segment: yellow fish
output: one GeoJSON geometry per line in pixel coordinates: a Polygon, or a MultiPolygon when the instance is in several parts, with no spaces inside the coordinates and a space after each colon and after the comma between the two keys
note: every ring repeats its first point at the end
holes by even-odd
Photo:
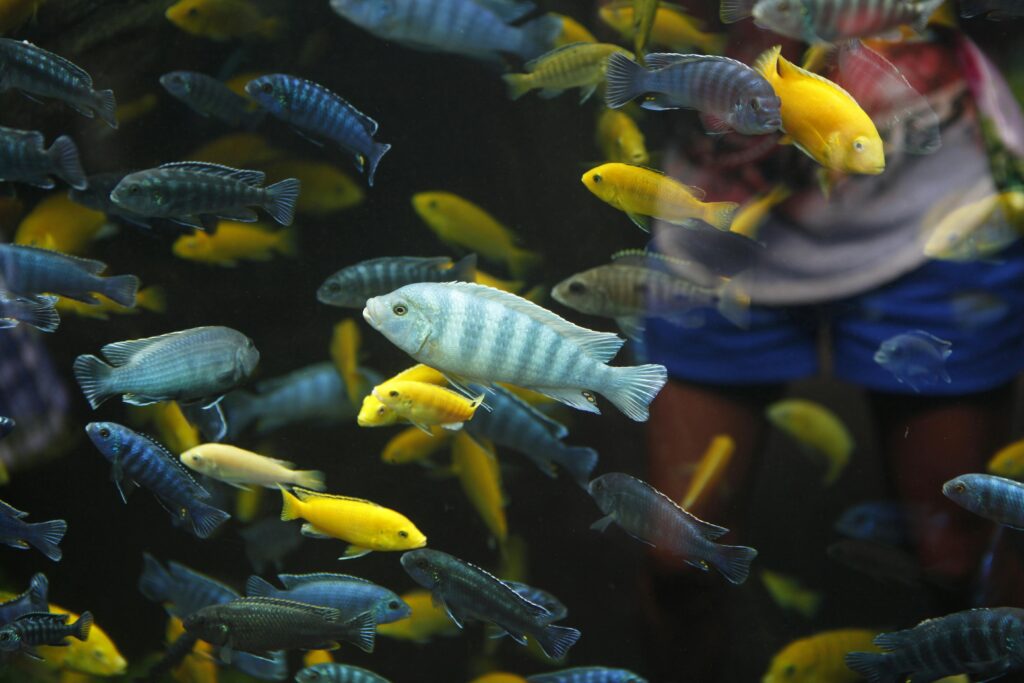
{"type": "Polygon", "coordinates": [[[954,207],[949,206],[949,202],[941,201],[922,219],[922,223],[929,232],[922,252],[931,259],[954,261],[969,261],[991,257],[1021,237],[1024,217],[1024,192],[1011,191],[987,196],[981,199],[954,207]]]}
{"type": "Polygon", "coordinates": [[[470,683],[528,683],[527,679],[512,673],[496,671],[484,674],[473,679],[470,683]]]}
{"type": "Polygon", "coordinates": [[[107,223],[105,214],[85,207],[69,199],[66,192],[50,194],[38,203],[19,225],[14,240],[16,244],[40,247],[68,254],[78,255],[83,253],[91,242],[96,238],[107,223]]]}
{"type": "Polygon", "coordinates": [[[660,172],[644,167],[612,162],[604,164],[587,171],[581,178],[582,182],[595,196],[625,213],[637,226],[646,231],[650,230],[649,219],[653,218],[679,225],[690,225],[696,220],[701,220],[723,231],[728,229],[737,204],[733,202],[703,202],[704,193],[701,189],[688,186],[660,172]]]}
{"type": "Polygon", "coordinates": [[[358,557],[373,551],[401,551],[424,547],[427,539],[408,518],[398,512],[369,501],[356,498],[321,493],[299,488],[294,488],[294,494],[282,488],[283,504],[281,519],[287,521],[301,518],[307,521],[302,527],[302,534],[316,538],[335,538],[350,543],[342,559],[358,557]]]}
{"type": "Polygon", "coordinates": [[[461,429],[464,422],[470,420],[483,401],[485,394],[481,394],[473,399],[447,388],[430,383],[409,381],[389,381],[384,384],[374,388],[372,393],[378,400],[397,414],[400,418],[429,433],[432,426],[437,425],[453,430],[461,429]]]}
{"type": "Polygon", "coordinates": [[[18,29],[31,19],[35,19],[39,7],[43,5],[46,0],[1,0],[0,5],[0,35],[6,35],[18,29]]]}
{"type": "Polygon", "coordinates": [[[180,453],[196,446],[201,442],[199,433],[197,428],[187,421],[176,402],[170,401],[135,408],[144,421],[152,424],[153,430],[159,438],[160,443],[164,444],[172,453],[180,453]]]}
{"type": "MultiPolygon", "coordinates": [[[[218,683],[218,669],[212,646],[204,641],[197,640],[191,651],[172,672],[172,676],[177,683],[218,683]]],[[[171,615],[168,620],[165,637],[168,644],[174,643],[184,632],[184,628],[180,619],[171,615]]]]}
{"type": "Polygon", "coordinates": [[[515,243],[515,238],[512,232],[480,207],[467,200],[449,192],[434,191],[415,194],[412,199],[414,210],[444,243],[476,252],[492,262],[505,264],[514,277],[521,277],[540,264],[542,258],[539,254],[519,248],[515,243]]]}
{"type": "Polygon", "coordinates": [[[778,185],[767,193],[751,200],[740,207],[734,217],[729,230],[755,240],[761,226],[771,209],[789,197],[791,193],[789,189],[782,185],[778,185]]]}
{"type": "Polygon", "coordinates": [[[459,479],[464,492],[490,532],[501,545],[508,537],[508,526],[504,508],[505,504],[505,497],[502,490],[499,466],[492,443],[479,443],[463,431],[455,435],[452,447],[452,469],[459,479]]]}
{"type": "MultiPolygon", "coordinates": [[[[95,622],[86,640],[82,642],[71,637],[69,646],[42,646],[37,649],[48,665],[60,668],[66,668],[82,673],[100,676],[120,676],[127,670],[127,663],[112,640],[95,622]]],[[[69,615],[69,622],[75,622],[80,615],[50,603],[49,612],[69,615]]]]}
{"type": "Polygon", "coordinates": [[[226,87],[237,95],[251,102],[253,110],[259,108],[258,103],[246,92],[245,87],[249,82],[267,74],[265,72],[259,71],[251,72],[239,73],[224,81],[226,87]]]}
{"type": "Polygon", "coordinates": [[[881,173],[885,167],[883,143],[873,122],[852,96],[834,82],[796,66],[781,56],[781,46],[775,46],[761,55],[753,67],[766,78],[781,101],[782,130],[787,134],[782,141],[786,143],[791,142],[825,168],[841,172],[873,175],[881,173]]]}
{"type": "Polygon", "coordinates": [[[364,199],[364,191],[350,176],[335,165],[330,163],[298,160],[287,160],[273,163],[264,167],[268,183],[291,177],[299,179],[302,189],[295,206],[299,213],[315,216],[324,216],[359,205],[364,199]]]}
{"type": "Polygon", "coordinates": [[[427,434],[417,427],[411,427],[403,430],[389,440],[382,451],[381,460],[388,464],[399,465],[424,461],[448,445],[453,436],[453,432],[434,425],[427,434]]]}
{"type": "Polygon", "coordinates": [[[138,291],[134,307],[127,307],[113,301],[101,294],[94,294],[99,303],[95,304],[89,304],[61,296],[54,306],[60,313],[99,320],[108,320],[111,314],[123,315],[128,314],[137,314],[143,310],[159,313],[166,312],[166,300],[164,290],[157,286],[151,286],[138,291]]]}
{"type": "Polygon", "coordinates": [[[330,346],[330,354],[338,372],[344,381],[348,397],[353,406],[360,405],[362,399],[369,393],[369,386],[358,366],[358,355],[361,343],[360,331],[356,320],[349,318],[335,325],[330,346]]]}
{"type": "Polygon", "coordinates": [[[555,40],[555,47],[581,42],[595,43],[597,41],[590,31],[577,21],[569,16],[552,12],[549,14],[558,18],[562,21],[562,31],[555,40]]]}
{"type": "Polygon", "coordinates": [[[643,58],[654,24],[660,0],[632,0],[634,9],[633,22],[634,52],[641,64],[645,64],[643,58]]]}
{"type": "Polygon", "coordinates": [[[503,76],[508,88],[508,96],[514,101],[534,89],[541,89],[540,97],[547,99],[554,97],[571,88],[580,88],[580,103],[589,99],[596,89],[604,80],[607,61],[611,54],[618,52],[629,55],[627,51],[617,45],[606,43],[591,43],[583,42],[559,47],[525,64],[526,73],[507,74],[503,76]]]}
{"type": "Polygon", "coordinates": [[[243,132],[229,134],[216,138],[193,150],[187,158],[194,160],[220,164],[240,168],[258,167],[284,158],[284,152],[268,143],[264,137],[254,133],[243,132]]]}
{"type": "Polygon", "coordinates": [[[863,679],[847,667],[844,661],[845,654],[853,651],[880,652],[879,648],[871,642],[879,632],[867,629],[842,629],[823,632],[791,642],[783,648],[774,656],[767,672],[761,679],[761,683],[856,683],[863,679]]]}
{"type": "Polygon", "coordinates": [[[520,292],[525,285],[524,282],[516,280],[504,280],[477,269],[475,277],[475,282],[481,284],[514,294],[520,292]]]}
{"type": "Polygon", "coordinates": [[[303,667],[311,667],[320,664],[333,663],[334,661],[330,651],[324,650],[313,650],[303,653],[303,667]]]}
{"type": "Polygon", "coordinates": [[[235,503],[235,516],[241,523],[249,523],[253,521],[258,517],[264,495],[265,489],[258,487],[247,489],[240,489],[237,493],[235,503]]]}
{"type": "Polygon", "coordinates": [[[275,252],[285,256],[294,256],[296,252],[294,228],[275,229],[263,223],[247,223],[225,220],[221,220],[214,235],[198,230],[192,234],[179,236],[173,246],[173,253],[180,258],[197,262],[228,267],[236,266],[239,261],[266,261],[271,260],[275,252]]]}
{"type": "Polygon", "coordinates": [[[801,585],[799,581],[789,576],[768,570],[761,570],[760,575],[762,583],[775,603],[782,609],[795,611],[808,619],[813,618],[819,608],[822,597],[820,592],[809,589],[801,585]]]}
{"type": "Polygon", "coordinates": [[[717,435],[712,440],[697,466],[686,493],[680,502],[680,506],[687,510],[692,510],[705,492],[714,489],[723,476],[735,449],[735,442],[729,435],[717,435]]]}
{"type": "Polygon", "coordinates": [[[292,485],[317,491],[326,489],[323,472],[312,470],[296,470],[293,463],[272,458],[225,443],[204,443],[179,454],[181,463],[193,470],[209,477],[239,488],[245,488],[250,485],[271,488],[278,488],[284,485],[292,485]]]}
{"type": "Polygon", "coordinates": [[[645,138],[634,120],[622,110],[604,108],[599,116],[597,128],[597,143],[601,150],[606,161],[640,165],[647,164],[651,158],[645,144],[645,138]]]}
{"type": "Polygon", "coordinates": [[[218,41],[225,41],[237,38],[259,38],[269,40],[275,39],[281,27],[278,18],[266,17],[248,0],[180,0],[166,10],[165,16],[171,23],[190,34],[218,41]]]}
{"type": "MultiPolygon", "coordinates": [[[[656,9],[650,36],[650,43],[667,47],[674,51],[681,52],[696,47],[706,54],[720,55],[724,50],[727,37],[723,34],[713,34],[702,31],[702,22],[686,14],[682,8],[663,2],[656,9]]],[[[634,31],[635,11],[632,0],[617,0],[601,7],[598,14],[604,23],[627,39],[635,38],[634,31]]]]}
{"type": "MultiPolygon", "coordinates": [[[[398,414],[386,406],[371,392],[365,396],[359,413],[357,417],[357,425],[365,427],[377,427],[395,424],[400,419],[398,414]]],[[[447,387],[447,381],[441,373],[434,369],[422,364],[418,364],[401,372],[378,386],[377,388],[385,387],[389,382],[404,381],[424,382],[447,387]]]]}
{"type": "Polygon", "coordinates": [[[834,413],[818,403],[803,399],[787,399],[771,404],[765,411],[770,422],[804,446],[806,454],[820,456],[825,462],[827,468],[822,485],[829,486],[837,480],[847,465],[854,447],[853,439],[846,427],[834,413]]]}
{"type": "Polygon", "coordinates": [[[987,465],[987,471],[992,474],[1012,479],[1024,480],[1024,439],[1012,443],[999,450],[989,461],[987,465]]]}
{"type": "Polygon", "coordinates": [[[438,635],[451,635],[457,633],[458,629],[447,615],[444,609],[436,605],[431,593],[425,590],[415,590],[402,595],[401,599],[412,609],[409,617],[394,622],[377,625],[377,631],[379,635],[397,639],[418,642],[425,642],[438,635]]]}

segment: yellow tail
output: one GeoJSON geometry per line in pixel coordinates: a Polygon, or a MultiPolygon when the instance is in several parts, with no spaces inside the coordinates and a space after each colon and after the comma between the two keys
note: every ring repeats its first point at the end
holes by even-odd
{"type": "Polygon", "coordinates": [[[301,518],[302,503],[298,498],[293,495],[286,489],[282,487],[281,489],[283,500],[283,505],[281,515],[281,521],[289,521],[301,518]]]}
{"type": "Polygon", "coordinates": [[[150,286],[139,292],[136,299],[136,305],[143,309],[158,313],[164,313],[166,310],[166,294],[162,287],[156,286],[150,286]]]}
{"type": "Polygon", "coordinates": [[[294,227],[290,227],[279,231],[274,247],[277,252],[285,256],[295,256],[297,252],[296,233],[294,227]]]}
{"type": "Polygon", "coordinates": [[[529,74],[507,74],[502,77],[507,85],[507,90],[509,98],[513,100],[517,100],[528,92],[533,88],[529,74]]]}
{"type": "Polygon", "coordinates": [[[715,202],[706,204],[706,222],[718,229],[724,231],[728,231],[733,217],[738,207],[735,202],[715,202]]]}

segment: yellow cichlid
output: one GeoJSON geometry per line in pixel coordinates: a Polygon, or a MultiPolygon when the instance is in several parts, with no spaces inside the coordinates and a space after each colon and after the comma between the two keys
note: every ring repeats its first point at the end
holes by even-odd
{"type": "Polygon", "coordinates": [[[257,519],[261,508],[265,489],[256,487],[258,488],[240,489],[237,493],[235,503],[235,516],[239,522],[245,523],[249,523],[257,519]]]}
{"type": "Polygon", "coordinates": [[[697,466],[687,490],[679,505],[690,512],[703,498],[705,493],[714,489],[722,478],[727,468],[735,449],[735,442],[729,435],[718,435],[713,438],[697,466]]]}
{"type": "Polygon", "coordinates": [[[1011,479],[1024,480],[1024,439],[1012,443],[999,450],[989,461],[986,468],[989,473],[1011,479]]]}
{"type": "Polygon", "coordinates": [[[802,399],[787,399],[770,404],[765,412],[770,422],[801,444],[808,455],[820,457],[825,461],[826,469],[823,482],[825,486],[833,484],[839,477],[847,465],[854,447],[852,436],[842,422],[832,411],[813,401],[802,399]]]}
{"type": "Polygon", "coordinates": [[[322,650],[311,650],[303,654],[303,667],[311,667],[320,664],[334,663],[333,657],[330,651],[320,649],[322,650]]]}
{"type": "Polygon", "coordinates": [[[844,658],[847,653],[855,651],[876,652],[881,650],[871,642],[879,632],[867,629],[843,629],[823,632],[793,641],[780,650],[773,658],[768,670],[762,678],[760,683],[857,683],[862,678],[846,666],[844,658]]]}
{"type": "Polygon", "coordinates": [[[580,103],[587,101],[604,80],[607,61],[610,55],[617,52],[629,55],[626,50],[614,44],[582,42],[561,46],[525,64],[526,73],[507,74],[503,76],[508,88],[508,94],[511,99],[516,100],[532,90],[540,88],[542,98],[552,98],[571,88],[580,88],[580,103]]]}
{"type": "Polygon", "coordinates": [[[498,461],[495,455],[493,444],[488,442],[479,443],[463,431],[455,435],[452,447],[452,468],[459,480],[464,492],[490,532],[501,545],[508,537],[508,526],[504,508],[505,504],[505,496],[502,490],[501,479],[498,461]]]}
{"type": "Polygon", "coordinates": [[[612,162],[604,164],[587,171],[581,178],[582,182],[595,196],[625,213],[640,228],[649,231],[649,217],[680,225],[689,224],[695,220],[701,220],[721,230],[727,230],[737,206],[735,202],[703,202],[704,191],[698,188],[690,187],[660,172],[644,167],[612,162]]]}
{"type": "Polygon", "coordinates": [[[642,65],[644,63],[643,58],[653,27],[660,0],[632,0],[633,8],[633,32],[634,52],[642,65]]]}
{"type": "Polygon", "coordinates": [[[220,164],[240,168],[258,167],[284,158],[284,152],[268,143],[266,139],[255,133],[242,132],[229,134],[216,138],[193,150],[187,158],[194,160],[220,164]]]}
{"type": "Polygon", "coordinates": [[[128,314],[137,314],[143,310],[159,313],[166,312],[166,300],[164,290],[157,286],[149,286],[137,292],[135,307],[127,307],[113,301],[101,294],[93,294],[100,303],[94,304],[89,304],[64,297],[60,297],[54,306],[61,315],[72,315],[100,320],[108,320],[111,314],[123,315],[128,314]]]}
{"type": "Polygon", "coordinates": [[[286,256],[294,256],[296,252],[294,228],[277,229],[262,223],[248,223],[225,220],[220,220],[216,231],[213,235],[197,229],[193,234],[179,236],[173,246],[173,254],[184,259],[214,265],[229,267],[236,266],[239,261],[267,261],[272,259],[274,252],[286,256]]]}
{"type": "Polygon", "coordinates": [[[292,177],[299,179],[302,189],[295,206],[298,213],[316,216],[324,216],[359,205],[364,199],[364,192],[351,176],[335,165],[327,162],[296,160],[286,160],[272,163],[264,167],[268,183],[276,182],[292,177]]]}
{"type": "Polygon", "coordinates": [[[795,578],[779,573],[768,570],[761,570],[760,576],[762,583],[775,603],[782,609],[795,611],[810,620],[817,613],[822,597],[820,592],[806,588],[795,578]]]}
{"type": "Polygon", "coordinates": [[[348,318],[335,325],[330,346],[330,355],[339,374],[344,381],[348,397],[353,406],[359,406],[364,398],[369,393],[370,387],[358,366],[358,356],[361,343],[361,337],[359,328],[356,319],[348,318]]]}
{"type": "Polygon", "coordinates": [[[782,130],[786,133],[783,141],[792,143],[825,168],[841,172],[873,175],[881,173],[885,167],[883,143],[873,122],[852,96],[835,83],[821,76],[802,69],[781,56],[781,46],[775,46],[761,55],[753,67],[766,78],[781,101],[782,130]]]}
{"type": "Polygon", "coordinates": [[[200,436],[197,428],[187,421],[176,402],[170,401],[135,408],[145,421],[151,423],[154,431],[161,442],[173,453],[180,453],[200,444],[200,436]]]}
{"type": "Polygon", "coordinates": [[[1010,191],[986,196],[978,200],[954,207],[940,200],[922,220],[922,224],[929,231],[923,249],[924,254],[932,259],[953,261],[969,261],[988,258],[996,254],[1021,237],[1024,218],[1024,192],[1010,191]]]}
{"type": "Polygon", "coordinates": [[[470,683],[528,683],[527,679],[519,675],[507,672],[495,671],[484,674],[473,679],[470,683]]]}
{"type": "Polygon", "coordinates": [[[581,42],[597,43],[597,40],[589,30],[573,18],[566,15],[555,13],[549,13],[562,21],[562,30],[555,40],[555,47],[581,42]]]}
{"type": "Polygon", "coordinates": [[[448,445],[454,433],[439,426],[433,426],[428,433],[416,427],[406,428],[388,441],[381,453],[381,460],[388,464],[399,465],[424,461],[448,445]]]}
{"type": "MultiPolygon", "coordinates": [[[[218,683],[218,668],[212,646],[201,640],[197,640],[191,651],[172,672],[172,676],[177,683],[218,683]]],[[[184,628],[180,619],[171,615],[168,620],[165,637],[168,644],[174,643],[184,632],[184,628]]]]}
{"type": "Polygon", "coordinates": [[[283,505],[281,519],[287,521],[303,518],[307,523],[301,528],[304,535],[316,538],[331,537],[350,543],[343,559],[360,556],[373,551],[401,551],[424,547],[427,541],[426,536],[406,517],[396,511],[362,499],[320,493],[296,487],[294,493],[282,488],[283,505]]]}
{"type": "Polygon", "coordinates": [[[789,197],[791,193],[789,189],[782,185],[778,185],[766,194],[754,198],[740,207],[734,217],[729,230],[752,239],[756,239],[761,226],[771,209],[789,197]]]}
{"type": "Polygon", "coordinates": [[[294,463],[272,458],[224,443],[205,443],[192,448],[180,454],[180,461],[190,469],[217,480],[242,489],[248,485],[276,488],[283,485],[293,485],[317,491],[326,489],[323,472],[311,470],[295,470],[294,463]]]}
{"type": "Polygon", "coordinates": [[[477,269],[475,277],[475,283],[481,284],[514,294],[520,292],[526,284],[524,282],[516,280],[504,280],[477,269]]]}
{"type": "Polygon", "coordinates": [[[247,0],[180,0],[166,10],[165,16],[171,23],[190,34],[218,41],[225,41],[238,38],[259,38],[269,40],[276,38],[280,29],[280,22],[277,18],[264,16],[255,5],[247,0]]]}
{"type": "MultiPolygon", "coordinates": [[[[40,646],[38,651],[48,665],[69,669],[82,673],[98,676],[120,676],[127,670],[127,663],[110,637],[94,622],[85,642],[70,637],[68,646],[40,646]]],[[[75,622],[80,615],[50,603],[49,612],[69,615],[69,622],[75,622]]]]}
{"type": "Polygon", "coordinates": [[[410,616],[394,622],[377,625],[377,631],[379,635],[397,639],[418,642],[425,642],[438,635],[451,635],[457,633],[458,629],[448,616],[444,609],[436,605],[431,593],[425,590],[415,590],[399,596],[411,609],[410,616]]]}
{"type": "Polygon", "coordinates": [[[645,144],[645,138],[634,120],[621,109],[612,109],[604,108],[598,119],[596,139],[606,161],[640,165],[647,164],[651,158],[645,144]]]}
{"type": "Polygon", "coordinates": [[[516,247],[514,233],[480,207],[469,201],[452,193],[439,191],[417,193],[412,198],[413,207],[419,216],[438,237],[447,244],[473,251],[494,263],[504,263],[514,277],[522,277],[539,264],[542,258],[539,254],[516,247]]]}
{"type": "Polygon", "coordinates": [[[40,247],[75,255],[82,254],[91,242],[96,238],[107,223],[106,214],[85,207],[71,200],[65,192],[51,194],[43,199],[22,220],[18,227],[14,240],[16,244],[40,247]]]}
{"type": "Polygon", "coordinates": [[[430,432],[430,427],[437,425],[453,430],[461,429],[464,422],[470,420],[483,401],[485,393],[471,399],[450,389],[432,383],[409,381],[396,381],[392,380],[372,389],[375,398],[403,419],[426,432],[430,432]]]}
{"type": "MultiPolygon", "coordinates": [[[[663,2],[656,9],[654,20],[650,35],[650,43],[669,48],[673,51],[688,52],[691,48],[696,47],[706,54],[719,55],[724,51],[726,35],[707,33],[702,30],[702,22],[686,14],[682,8],[663,2]]],[[[616,0],[601,7],[598,14],[604,23],[621,34],[625,39],[634,39],[635,11],[632,0],[616,0]]]]}
{"type": "MultiPolygon", "coordinates": [[[[372,392],[365,396],[359,413],[357,417],[357,425],[364,427],[377,427],[391,425],[399,421],[399,415],[385,405],[372,392]]],[[[442,386],[447,386],[447,381],[441,373],[434,369],[422,364],[418,364],[401,372],[375,388],[384,388],[389,382],[408,381],[425,382],[442,386]]]]}

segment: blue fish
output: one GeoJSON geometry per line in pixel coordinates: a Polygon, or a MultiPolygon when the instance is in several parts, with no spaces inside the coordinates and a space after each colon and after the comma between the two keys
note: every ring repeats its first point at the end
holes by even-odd
{"type": "Polygon", "coordinates": [[[198,538],[207,538],[224,522],[230,518],[230,514],[202,502],[211,495],[194,480],[185,466],[160,444],[119,424],[108,422],[91,422],[86,427],[86,432],[96,447],[112,464],[112,477],[125,503],[129,493],[140,485],[150,490],[169,513],[176,526],[187,525],[198,538]]]}
{"type": "Polygon", "coordinates": [[[341,307],[350,307],[362,309],[369,298],[386,294],[405,285],[416,282],[475,281],[477,254],[469,254],[453,264],[449,257],[385,257],[367,260],[341,269],[327,278],[317,291],[317,298],[321,303],[341,307]]]}
{"type": "Polygon", "coordinates": [[[23,323],[44,332],[55,332],[61,320],[55,307],[58,297],[44,295],[38,296],[20,296],[0,289],[0,329],[7,329],[23,323]]]}
{"type": "Polygon", "coordinates": [[[162,604],[170,615],[183,619],[207,605],[222,604],[238,598],[240,594],[231,588],[205,575],[173,561],[168,563],[166,568],[149,553],[143,553],[143,570],[138,583],[139,591],[149,600],[162,604]]]}
{"type": "Polygon", "coordinates": [[[0,604],[0,626],[10,623],[25,614],[35,612],[48,612],[48,581],[45,575],[41,573],[36,573],[31,578],[28,589],[24,592],[0,604]]]}
{"type": "Polygon", "coordinates": [[[908,515],[904,504],[892,501],[868,501],[853,506],[845,510],[835,524],[836,531],[850,538],[896,546],[905,545],[908,541],[908,515]]]}
{"type": "Polygon", "coordinates": [[[186,226],[168,219],[155,218],[136,213],[117,205],[109,196],[122,179],[134,171],[120,171],[116,172],[91,174],[87,178],[88,187],[81,189],[71,189],[67,195],[73,201],[94,210],[105,213],[110,218],[139,228],[150,229],[158,229],[175,234],[190,232],[189,228],[201,229],[213,234],[218,222],[217,217],[200,214],[198,226],[186,226]]]}
{"type": "Polygon", "coordinates": [[[295,678],[296,683],[390,683],[388,680],[368,670],[353,665],[337,663],[321,663],[298,671],[295,678]]]}
{"type": "Polygon", "coordinates": [[[87,639],[93,623],[92,612],[85,611],[74,623],[68,623],[69,615],[65,613],[51,613],[43,611],[24,614],[11,623],[0,628],[0,652],[22,652],[36,659],[42,659],[34,649],[38,646],[62,646],[68,644],[66,640],[70,636],[82,641],[87,639]]]}
{"type": "Polygon", "coordinates": [[[331,91],[316,83],[287,74],[269,74],[250,81],[246,86],[246,92],[271,114],[295,127],[303,135],[330,140],[354,155],[357,169],[367,174],[368,185],[372,187],[376,169],[383,155],[391,148],[391,144],[379,143],[373,137],[379,128],[377,122],[331,91]]]}
{"type": "Polygon", "coordinates": [[[368,611],[372,612],[378,624],[396,621],[411,615],[411,609],[398,595],[388,589],[362,578],[341,574],[316,573],[301,575],[284,574],[277,576],[286,588],[279,589],[260,577],[251,575],[246,585],[246,594],[250,597],[270,597],[334,608],[340,610],[346,620],[368,611]]]}
{"type": "Polygon", "coordinates": [[[0,438],[7,436],[13,430],[17,423],[11,417],[0,416],[0,438]]]}
{"type": "Polygon", "coordinates": [[[213,117],[229,125],[252,128],[263,119],[265,111],[251,109],[251,103],[234,92],[219,80],[202,73],[191,71],[174,71],[161,76],[159,82],[170,94],[204,117],[213,117]]]}
{"type": "Polygon", "coordinates": [[[947,384],[951,383],[951,379],[945,367],[945,362],[952,353],[952,343],[922,330],[916,330],[894,336],[884,341],[874,355],[874,361],[887,370],[901,383],[907,385],[916,392],[920,392],[921,387],[931,386],[943,382],[947,384]]]}
{"type": "Polygon", "coordinates": [[[530,683],[648,683],[646,679],[628,670],[595,666],[578,667],[531,675],[525,679],[530,683]]]}
{"type": "Polygon", "coordinates": [[[62,551],[59,545],[67,530],[67,522],[61,519],[35,523],[29,523],[23,520],[29,513],[21,511],[0,500],[0,543],[19,549],[34,547],[51,560],[58,561],[62,558],[62,551]]]}
{"type": "Polygon", "coordinates": [[[139,286],[139,279],[133,275],[106,277],[98,276],[108,267],[103,262],[69,255],[54,251],[22,245],[0,244],[0,277],[9,291],[24,295],[55,294],[91,304],[100,303],[93,293],[99,293],[126,307],[134,307],[136,294],[139,286]]]}
{"type": "Polygon", "coordinates": [[[81,165],[77,148],[72,139],[66,136],[59,136],[49,149],[44,149],[44,135],[39,132],[0,127],[0,181],[19,182],[46,189],[53,188],[56,184],[51,176],[56,176],[75,189],[84,189],[87,185],[87,180],[81,165]]]}

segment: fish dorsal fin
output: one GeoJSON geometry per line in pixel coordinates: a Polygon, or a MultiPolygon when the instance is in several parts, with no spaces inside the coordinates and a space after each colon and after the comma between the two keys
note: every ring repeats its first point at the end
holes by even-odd
{"type": "Polygon", "coordinates": [[[367,266],[381,264],[393,264],[399,266],[444,266],[448,264],[453,264],[454,260],[450,257],[446,256],[430,257],[416,257],[404,256],[402,257],[385,257],[368,260],[356,265],[362,265],[367,266]]]}
{"type": "Polygon", "coordinates": [[[51,60],[65,68],[91,88],[93,84],[90,74],[80,67],[67,59],[55,53],[50,52],[39,47],[28,41],[23,40],[10,42],[17,42],[25,49],[45,55],[51,60]]]}
{"type": "Polygon", "coordinates": [[[620,349],[625,340],[612,333],[591,330],[575,325],[554,313],[518,296],[480,284],[460,282],[439,283],[437,286],[464,291],[467,294],[498,303],[527,316],[533,320],[550,328],[560,335],[578,345],[581,350],[592,358],[603,363],[612,359],[620,349]]]}
{"type": "Polygon", "coordinates": [[[767,50],[758,57],[753,64],[752,68],[763,76],[770,82],[779,75],[778,68],[778,63],[781,59],[781,45],[775,45],[767,50]]]}
{"type": "Polygon", "coordinates": [[[142,433],[137,433],[138,436],[145,441],[166,460],[170,463],[173,468],[180,474],[187,478],[194,488],[194,495],[199,499],[204,500],[210,498],[209,492],[202,486],[198,482],[192,475],[192,471],[181,462],[179,458],[175,456],[164,446],[154,438],[142,433]]]}
{"type": "Polygon", "coordinates": [[[562,439],[568,435],[569,431],[566,426],[545,414],[516,395],[512,392],[500,386],[495,385],[486,389],[491,392],[500,396],[514,404],[521,410],[527,413],[545,427],[549,431],[551,435],[558,439],[562,439]]]}
{"type": "Polygon", "coordinates": [[[253,186],[260,186],[265,180],[265,173],[257,170],[238,169],[216,163],[193,161],[163,163],[159,168],[204,173],[234,180],[253,186]]]}
{"type": "Polygon", "coordinates": [[[674,501],[666,495],[648,483],[642,480],[636,479],[637,482],[653,493],[665,500],[678,510],[681,514],[685,516],[690,523],[697,527],[702,536],[709,540],[715,540],[727,533],[729,529],[702,520],[680,506],[674,501]]]}
{"type": "Polygon", "coordinates": [[[829,87],[833,88],[847,98],[859,109],[860,106],[854,97],[838,84],[818,74],[816,74],[788,61],[780,54],[778,57],[778,64],[779,74],[782,79],[796,75],[807,77],[815,80],[829,87]]]}
{"type": "Polygon", "coordinates": [[[45,139],[42,133],[38,131],[29,131],[5,127],[0,127],[0,137],[14,138],[24,142],[32,142],[41,148],[45,144],[45,139]]]}
{"type": "Polygon", "coordinates": [[[926,331],[918,329],[911,332],[910,334],[931,342],[937,346],[943,358],[947,358],[951,354],[953,345],[952,342],[942,339],[926,331]]]}
{"type": "Polygon", "coordinates": [[[180,332],[176,332],[161,336],[116,342],[103,346],[100,351],[107,361],[116,366],[123,365],[131,361],[133,357],[144,351],[155,344],[165,341],[170,334],[180,334],[180,332]]]}
{"type": "Polygon", "coordinates": [[[522,2],[514,0],[474,0],[476,4],[489,10],[499,17],[502,21],[509,22],[514,21],[524,16],[530,12],[535,8],[535,4],[531,2],[522,2]]]}
{"type": "Polygon", "coordinates": [[[718,278],[706,267],[700,263],[656,252],[639,249],[629,249],[612,254],[611,259],[614,265],[640,267],[666,274],[703,287],[713,287],[719,284],[718,278]]]}
{"type": "Polygon", "coordinates": [[[290,574],[279,574],[278,578],[282,583],[286,589],[290,589],[309,584],[330,581],[356,582],[366,584],[375,585],[373,582],[363,578],[344,574],[330,573],[322,572],[322,573],[300,574],[302,575],[290,574]]]}
{"type": "Polygon", "coordinates": [[[666,53],[652,53],[644,56],[645,64],[649,70],[657,70],[679,64],[699,61],[707,56],[703,55],[695,54],[666,53]]]}
{"type": "Polygon", "coordinates": [[[17,617],[14,621],[31,620],[49,621],[58,624],[66,624],[70,615],[66,613],[36,612],[28,612],[17,617]]]}
{"type": "MultiPolygon", "coordinates": [[[[486,570],[474,564],[464,560],[458,560],[463,564],[475,571],[481,574],[505,590],[510,597],[521,604],[531,616],[542,616],[550,614],[547,609],[523,596],[517,590],[507,583],[486,570]]],[[[530,588],[524,584],[517,584],[513,583],[517,587],[522,586],[530,588]]]]}
{"type": "Polygon", "coordinates": [[[335,494],[329,494],[315,491],[294,486],[293,491],[300,500],[304,502],[311,499],[321,498],[346,501],[364,504],[376,507],[383,507],[377,503],[364,499],[354,497],[335,494]]]}
{"type": "Polygon", "coordinates": [[[595,43],[583,42],[581,41],[567,44],[555,48],[539,56],[528,61],[524,65],[524,70],[528,72],[533,71],[536,66],[542,62],[558,54],[574,50],[585,45],[595,45],[595,43]]]}
{"type": "Polygon", "coordinates": [[[106,270],[107,264],[101,261],[95,260],[38,247],[26,245],[16,245],[16,249],[30,251],[45,255],[51,258],[60,259],[65,261],[72,266],[92,274],[99,274],[106,270]]]}
{"type": "Polygon", "coordinates": [[[17,509],[4,501],[0,501],[0,513],[11,516],[17,519],[21,519],[27,516],[28,513],[17,509]]]}

